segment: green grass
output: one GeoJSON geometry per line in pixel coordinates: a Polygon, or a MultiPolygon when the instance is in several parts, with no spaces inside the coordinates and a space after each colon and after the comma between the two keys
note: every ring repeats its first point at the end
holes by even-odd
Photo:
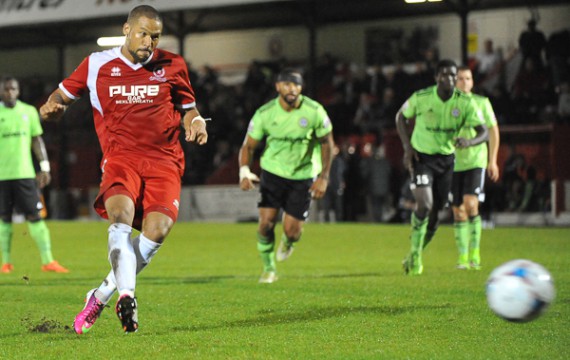
{"type": "Polygon", "coordinates": [[[0,275],[0,359],[319,359],[567,359],[570,342],[570,229],[502,228],[483,232],[482,258],[485,267],[481,272],[455,270],[456,251],[451,227],[443,226],[424,256],[424,276],[407,278],[401,273],[401,261],[408,249],[409,226],[346,224],[307,224],[302,241],[289,261],[279,264],[280,281],[269,285],[256,284],[262,268],[255,247],[256,224],[177,224],[160,252],[137,280],[140,328],[136,334],[123,335],[113,310],[106,309],[90,333],[80,337],[73,333],[70,326],[76,313],[82,308],[85,293],[100,283],[108,271],[106,222],[50,222],[54,256],[72,271],[68,274],[41,273],[38,253],[23,224],[15,225],[13,251],[14,273],[0,275]],[[527,258],[543,264],[553,274],[558,296],[545,315],[534,322],[522,324],[509,323],[495,316],[486,306],[484,284],[491,269],[509,259],[527,258]]]}

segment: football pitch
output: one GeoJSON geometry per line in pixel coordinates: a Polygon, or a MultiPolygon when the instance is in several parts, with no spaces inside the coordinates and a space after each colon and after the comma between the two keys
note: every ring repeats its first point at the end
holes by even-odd
{"type": "MultiPolygon", "coordinates": [[[[405,277],[400,263],[409,248],[409,225],[307,224],[301,241],[290,259],[278,265],[280,280],[273,284],[257,284],[261,269],[255,245],[255,224],[178,223],[156,257],[137,279],[140,330],[134,334],[123,334],[113,309],[116,296],[88,334],[79,336],[71,328],[72,319],[82,307],[85,293],[99,284],[109,271],[107,259],[107,224],[103,222],[48,222],[51,232],[54,257],[71,270],[69,274],[41,273],[38,252],[23,223],[15,225],[12,255],[15,271],[10,274],[0,274],[0,359],[371,359],[567,359],[570,345],[570,228],[500,228],[483,231],[482,250],[483,271],[460,271],[455,269],[456,253],[452,227],[443,225],[424,254],[424,275],[417,277],[405,277]],[[542,317],[530,323],[509,323],[495,316],[486,306],[485,282],[491,270],[503,262],[517,258],[526,258],[544,265],[553,276],[557,293],[555,301],[542,317]]],[[[281,235],[279,224],[276,233],[278,240],[281,235]]]]}

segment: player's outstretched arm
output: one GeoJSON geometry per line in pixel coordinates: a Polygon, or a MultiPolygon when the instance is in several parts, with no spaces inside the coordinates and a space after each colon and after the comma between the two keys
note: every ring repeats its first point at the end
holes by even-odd
{"type": "Polygon", "coordinates": [[[208,134],[206,128],[206,120],[201,116],[196,108],[192,108],[186,112],[183,118],[183,125],[185,133],[185,140],[188,142],[195,142],[200,145],[206,144],[208,139],[208,134]]]}
{"type": "Polygon", "coordinates": [[[241,189],[245,191],[254,189],[254,183],[259,182],[259,178],[256,174],[252,173],[249,167],[252,161],[254,151],[259,142],[248,135],[247,134],[240,149],[238,158],[240,167],[239,172],[239,184],[241,189]]]}
{"type": "Polygon", "coordinates": [[[73,103],[74,99],[69,98],[62,90],[58,88],[51,94],[45,104],[40,107],[39,113],[42,120],[47,121],[52,121],[59,120],[69,105],[73,103]]]}

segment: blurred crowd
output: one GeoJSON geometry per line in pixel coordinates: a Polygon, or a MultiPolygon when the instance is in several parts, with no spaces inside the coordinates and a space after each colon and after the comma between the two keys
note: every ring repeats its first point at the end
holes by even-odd
{"type": "MultiPolygon", "coordinates": [[[[303,71],[306,82],[304,93],[324,105],[333,123],[337,147],[329,193],[319,205],[320,218],[324,221],[405,221],[409,212],[411,197],[407,193],[405,183],[407,176],[402,171],[399,161],[387,160],[386,134],[394,134],[395,114],[404,101],[415,91],[434,84],[434,68],[439,58],[437,49],[431,48],[423,52],[420,58],[408,63],[375,64],[366,66],[355,64],[329,54],[322,54],[312,72],[306,64],[282,58],[274,61],[252,61],[238,80],[229,80],[225,70],[210,65],[197,69],[188,63],[190,78],[196,93],[197,103],[201,113],[213,119],[209,124],[210,139],[206,146],[200,147],[184,143],[187,164],[182,183],[188,185],[211,184],[237,184],[237,153],[245,134],[248,123],[257,108],[275,96],[274,77],[282,67],[296,67],[303,71]]],[[[570,123],[570,31],[564,30],[552,34],[547,38],[538,30],[534,21],[530,21],[527,30],[521,34],[518,48],[508,51],[494,48],[493,39],[486,39],[482,50],[468,60],[475,76],[476,92],[489,97],[500,125],[555,123],[570,123]]],[[[56,169],[61,170],[53,185],[63,189],[73,186],[66,178],[74,165],[97,168],[100,153],[92,122],[89,100],[85,98],[72,106],[60,124],[44,124],[44,137],[56,169]],[[83,160],[74,162],[74,157],[88,156],[93,163],[86,164],[83,160]]],[[[514,172],[503,168],[501,194],[507,194],[509,200],[492,202],[500,210],[545,210],[545,200],[538,199],[541,190],[529,190],[525,188],[534,178],[532,164],[526,164],[514,172]],[[534,192],[533,199],[526,193],[534,192]]],[[[54,84],[38,78],[21,79],[22,100],[39,106],[45,101],[46,89],[52,89],[54,84]]],[[[96,185],[99,179],[92,169],[89,173],[86,186],[96,185]]]]}

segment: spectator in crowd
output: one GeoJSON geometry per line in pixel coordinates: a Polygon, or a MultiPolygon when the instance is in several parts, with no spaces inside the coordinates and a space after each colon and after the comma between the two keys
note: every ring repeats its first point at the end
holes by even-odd
{"type": "Polygon", "coordinates": [[[379,118],[379,130],[386,128],[393,128],[394,126],[393,120],[396,114],[399,109],[399,105],[396,101],[396,95],[392,87],[386,87],[383,91],[381,101],[377,109],[377,114],[379,118]]]}
{"type": "Polygon", "coordinates": [[[361,139],[357,136],[352,136],[342,145],[347,149],[343,151],[346,153],[346,167],[347,167],[345,179],[346,185],[344,200],[344,221],[354,222],[359,220],[360,216],[365,213],[366,209],[365,200],[365,191],[362,179],[359,172],[360,168],[361,155],[359,149],[359,141],[361,139]]]}
{"type": "Polygon", "coordinates": [[[570,123],[570,83],[567,81],[563,82],[557,87],[558,97],[557,113],[559,121],[566,124],[570,123]]]}
{"type": "Polygon", "coordinates": [[[335,112],[338,119],[345,119],[349,121],[340,126],[335,125],[335,133],[339,132],[343,134],[353,132],[354,130],[354,125],[351,120],[355,113],[360,101],[360,96],[363,91],[363,84],[358,74],[358,65],[351,63],[340,63],[337,67],[337,73],[335,77],[335,112]]]}
{"type": "Polygon", "coordinates": [[[360,93],[360,98],[358,106],[355,115],[353,119],[354,129],[360,133],[366,133],[380,128],[379,109],[379,102],[377,97],[368,93],[360,93]]]}
{"type": "Polygon", "coordinates": [[[346,174],[346,165],[345,154],[341,152],[339,146],[335,145],[333,149],[333,155],[334,157],[332,161],[329,179],[329,184],[325,193],[320,202],[319,217],[320,221],[327,222],[337,222],[344,221],[344,194],[346,186],[345,178],[346,174]]]}
{"type": "Polygon", "coordinates": [[[536,59],[533,57],[527,57],[524,61],[523,66],[517,76],[513,85],[512,95],[515,106],[513,110],[518,118],[518,123],[531,123],[535,121],[540,111],[547,102],[549,86],[548,78],[544,69],[536,66],[536,59]]]}
{"type": "Polygon", "coordinates": [[[475,58],[475,63],[476,69],[475,74],[475,78],[482,81],[489,76],[498,73],[502,64],[502,54],[494,49],[493,41],[490,39],[485,39],[483,47],[483,51],[477,54],[475,58]]]}
{"type": "Polygon", "coordinates": [[[537,22],[534,18],[527,21],[527,29],[520,34],[519,41],[519,48],[523,56],[523,62],[529,58],[533,59],[534,63],[537,68],[542,69],[543,65],[542,53],[545,48],[546,44],[546,38],[543,32],[537,29],[537,22]]]}
{"type": "Polygon", "coordinates": [[[565,29],[563,30],[552,33],[548,39],[546,46],[546,56],[550,70],[551,82],[555,87],[560,85],[561,83],[570,81],[570,29],[565,29]]]}
{"type": "Polygon", "coordinates": [[[503,82],[502,76],[503,62],[503,56],[502,51],[494,49],[492,39],[486,39],[483,45],[483,52],[476,55],[476,66],[475,77],[479,85],[479,87],[485,90],[485,92],[489,93],[493,87],[503,82]]]}
{"type": "Polygon", "coordinates": [[[363,91],[373,96],[379,96],[386,85],[386,78],[383,73],[381,65],[376,64],[371,66],[369,70],[366,74],[364,81],[363,91]]]}
{"type": "Polygon", "coordinates": [[[400,195],[398,199],[397,211],[395,221],[401,223],[409,223],[411,219],[412,212],[415,210],[416,204],[414,196],[411,189],[411,182],[410,177],[407,173],[400,189],[400,195]]]}
{"type": "Polygon", "coordinates": [[[384,222],[384,209],[389,204],[390,188],[390,178],[392,170],[389,162],[385,156],[384,146],[380,144],[376,145],[371,142],[366,142],[363,148],[363,156],[360,163],[360,174],[364,182],[366,194],[371,216],[374,222],[384,222]]]}
{"type": "Polygon", "coordinates": [[[503,183],[505,198],[505,207],[501,210],[511,211],[515,211],[520,203],[524,184],[523,175],[527,165],[524,155],[517,152],[514,144],[510,144],[509,149],[509,155],[503,166],[503,183]]]}
{"type": "Polygon", "coordinates": [[[537,178],[537,174],[536,170],[534,166],[528,166],[526,169],[526,181],[525,179],[522,192],[522,196],[516,210],[519,212],[534,212],[542,210],[541,204],[542,200],[541,197],[541,185],[537,178]]]}
{"type": "Polygon", "coordinates": [[[249,65],[245,81],[243,85],[244,94],[246,98],[245,101],[247,101],[254,110],[265,102],[267,94],[271,88],[265,74],[259,61],[254,60],[249,65]]]}
{"type": "Polygon", "coordinates": [[[405,71],[403,64],[397,63],[392,71],[390,71],[387,75],[388,82],[386,86],[392,88],[394,93],[394,102],[398,104],[402,104],[411,94],[415,89],[411,89],[412,83],[412,76],[405,71]]]}
{"type": "MultiPolygon", "coordinates": [[[[429,65],[427,61],[417,61],[415,65],[415,73],[411,74],[412,80],[411,78],[412,84],[411,89],[420,89],[425,88],[429,86],[433,83],[433,69],[429,65]]],[[[390,118],[393,119],[393,116],[390,118]]]]}

